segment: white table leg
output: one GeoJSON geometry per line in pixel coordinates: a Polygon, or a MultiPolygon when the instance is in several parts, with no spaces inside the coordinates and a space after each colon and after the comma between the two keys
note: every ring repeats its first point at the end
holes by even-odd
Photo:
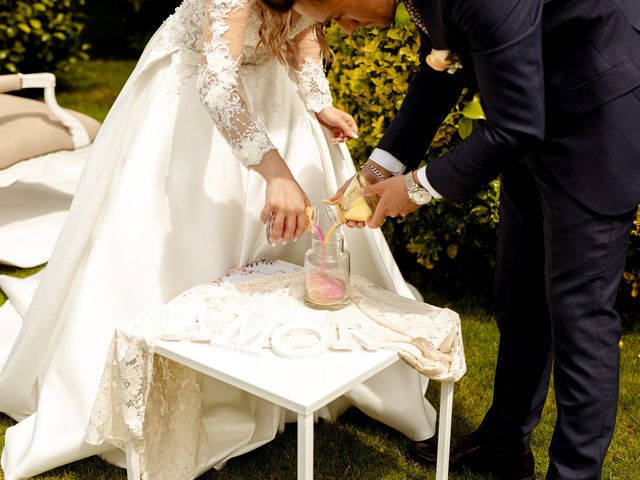
{"type": "Polygon", "coordinates": [[[453,403],[453,382],[442,382],[440,400],[438,442],[437,462],[436,471],[436,480],[448,480],[449,459],[451,436],[452,409],[453,403]]]}
{"type": "Polygon", "coordinates": [[[298,441],[297,449],[298,453],[297,480],[313,480],[313,441],[314,415],[311,413],[307,415],[298,414],[297,427],[297,443],[298,441]]]}
{"type": "Polygon", "coordinates": [[[133,448],[130,444],[126,444],[125,450],[126,454],[127,476],[127,480],[140,480],[141,476],[139,455],[133,448]]]}

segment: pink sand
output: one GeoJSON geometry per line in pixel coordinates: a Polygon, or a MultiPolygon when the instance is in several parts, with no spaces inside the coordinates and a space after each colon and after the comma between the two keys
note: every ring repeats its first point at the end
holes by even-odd
{"type": "Polygon", "coordinates": [[[313,272],[307,279],[307,291],[311,300],[323,303],[330,303],[342,300],[346,293],[346,286],[344,282],[338,278],[323,273],[313,272]]]}

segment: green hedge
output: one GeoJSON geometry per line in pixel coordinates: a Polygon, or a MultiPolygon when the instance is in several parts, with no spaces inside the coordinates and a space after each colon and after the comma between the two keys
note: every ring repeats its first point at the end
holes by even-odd
{"type": "Polygon", "coordinates": [[[44,71],[65,70],[79,59],[87,59],[88,45],[81,43],[80,36],[84,26],[81,9],[86,0],[39,0],[33,1],[11,0],[0,0],[0,73],[10,73],[19,72],[28,73],[44,71]]]}
{"type": "MultiPolygon", "coordinates": [[[[433,202],[404,219],[388,219],[384,226],[384,234],[408,279],[425,291],[441,290],[449,295],[457,293],[463,295],[469,293],[492,294],[498,219],[499,181],[495,180],[483,188],[471,199],[459,205],[444,201],[433,202]]],[[[348,143],[356,165],[364,162],[396,113],[404,97],[411,75],[418,63],[419,40],[417,31],[401,4],[394,27],[362,29],[350,36],[345,36],[335,24],[327,30],[327,39],[335,55],[329,65],[328,75],[337,104],[355,117],[360,129],[359,138],[348,143]]],[[[470,133],[476,120],[483,118],[478,98],[465,94],[443,124],[424,158],[426,162],[442,154],[470,133]]],[[[640,214],[631,240],[626,272],[621,286],[626,308],[638,312],[638,286],[640,279],[640,214]]]]}

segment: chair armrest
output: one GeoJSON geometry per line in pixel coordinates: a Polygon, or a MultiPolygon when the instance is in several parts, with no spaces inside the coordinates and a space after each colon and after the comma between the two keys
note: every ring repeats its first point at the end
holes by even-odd
{"type": "Polygon", "coordinates": [[[29,88],[44,88],[44,101],[55,117],[69,130],[75,150],[89,145],[90,139],[87,131],[81,122],[60,107],[56,100],[55,93],[56,80],[54,75],[51,73],[0,75],[0,93],[19,90],[29,88]]]}

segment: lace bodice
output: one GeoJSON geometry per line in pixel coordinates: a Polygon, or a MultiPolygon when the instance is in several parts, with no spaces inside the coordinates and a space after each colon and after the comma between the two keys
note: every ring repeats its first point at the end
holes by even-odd
{"type": "MultiPolygon", "coordinates": [[[[263,45],[258,46],[261,21],[255,0],[185,0],[165,23],[159,42],[178,46],[183,54],[182,68],[184,76],[197,75],[197,85],[202,102],[209,112],[217,127],[242,162],[247,166],[258,164],[266,152],[275,148],[269,139],[260,123],[251,112],[239,88],[239,76],[243,68],[273,61],[263,45]]],[[[290,39],[297,52],[298,61],[292,68],[303,100],[309,110],[317,112],[332,105],[331,93],[322,66],[321,50],[315,34],[315,26],[311,20],[300,18],[291,26],[290,39]]]]}

